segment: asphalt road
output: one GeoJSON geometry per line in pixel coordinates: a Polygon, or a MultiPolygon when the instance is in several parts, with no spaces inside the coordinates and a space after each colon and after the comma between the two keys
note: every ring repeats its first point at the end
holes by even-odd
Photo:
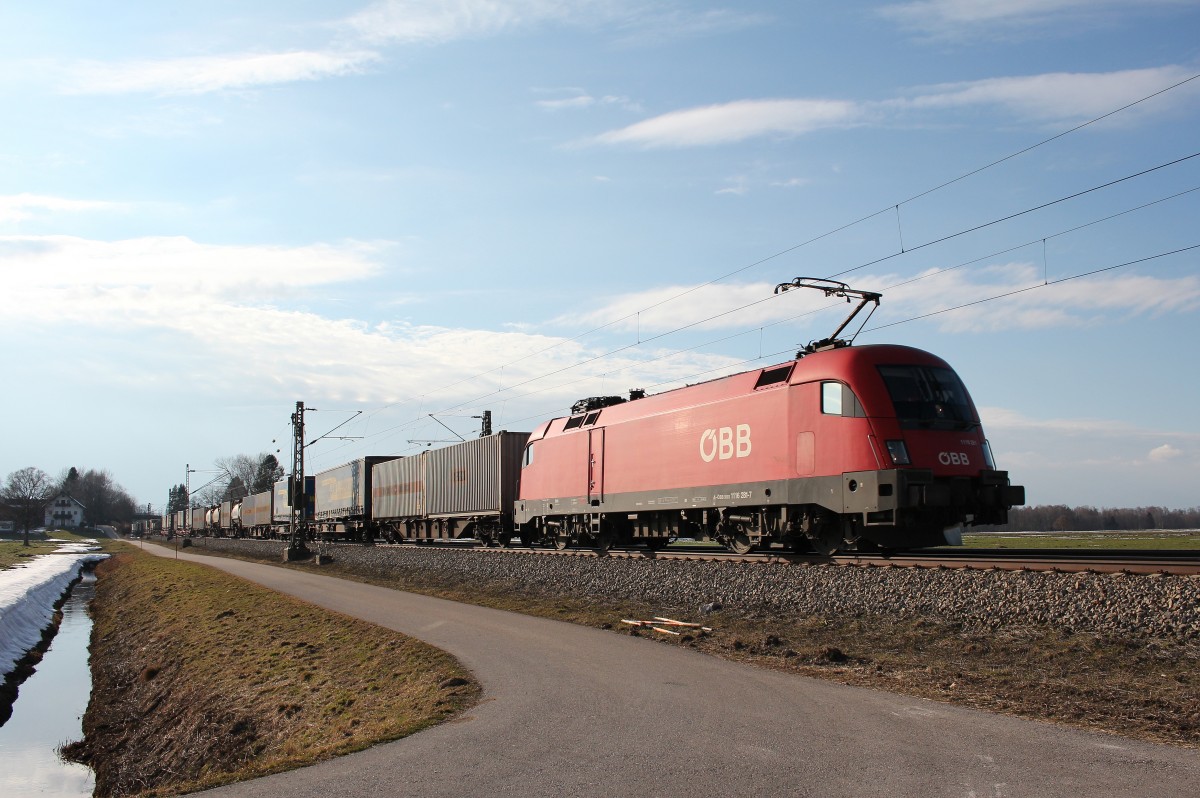
{"type": "Polygon", "coordinates": [[[476,674],[484,688],[484,701],[460,719],[389,744],[304,769],[210,791],[204,795],[223,796],[711,796],[957,796],[975,798],[1026,796],[1196,796],[1200,787],[1200,756],[1196,751],[1132,741],[876,691],[848,687],[732,663],[654,641],[259,564],[183,554],[285,593],[417,637],[453,654],[476,674]]]}

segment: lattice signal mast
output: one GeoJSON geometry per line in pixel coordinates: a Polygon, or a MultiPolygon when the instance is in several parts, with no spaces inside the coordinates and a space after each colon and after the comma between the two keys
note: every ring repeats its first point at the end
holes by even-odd
{"type": "Polygon", "coordinates": [[[291,510],[289,524],[289,553],[297,553],[306,551],[303,532],[302,518],[303,506],[305,500],[304,481],[304,415],[305,409],[303,401],[297,401],[296,409],[291,418],[293,431],[293,453],[292,470],[289,485],[289,494],[291,510]]]}

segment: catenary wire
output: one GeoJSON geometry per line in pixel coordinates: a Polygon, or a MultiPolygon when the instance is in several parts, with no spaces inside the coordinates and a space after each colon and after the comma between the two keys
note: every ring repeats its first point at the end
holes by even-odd
{"type": "MultiPolygon", "coordinates": [[[[1098,191],[1115,186],[1136,178],[1200,157],[1200,152],[1196,152],[1038,205],[908,248],[905,252],[899,252],[867,262],[831,275],[833,277],[839,277],[888,260],[902,254],[906,254],[957,238],[982,229],[1098,191]]],[[[483,401],[495,396],[558,374],[596,362],[718,319],[775,299],[775,294],[689,323],[638,341],[630,343],[512,384],[500,389],[447,406],[433,415],[438,415],[483,401]]],[[[420,417],[376,433],[381,435],[407,427],[420,421],[420,417]]],[[[1191,189],[1156,202],[1190,193],[1191,189]]],[[[1113,218],[1122,214],[1115,214],[1107,218],[1113,218]]],[[[1012,249],[1030,245],[1026,243],[1012,249]]],[[[1078,229],[1094,223],[1073,228],[1078,229]]],[[[396,403],[390,406],[394,407],[403,403],[396,403]]],[[[1143,208],[1156,203],[1147,203],[1143,208]]],[[[465,379],[453,384],[469,381],[465,379]]],[[[991,257],[998,253],[982,257],[991,257]]]]}
{"type": "MultiPolygon", "coordinates": [[[[962,181],[1127,110],[1178,88],[1200,78],[1200,74],[1196,74],[1141,98],[1061,132],[937,185],[821,234],[762,258],[621,317],[517,358],[504,364],[452,382],[421,395],[428,396],[514,365],[568,343],[576,341],[647,311],[676,300],[709,286],[829,237],[962,181]]],[[[411,402],[414,396],[371,411],[370,415],[411,402]]]]}

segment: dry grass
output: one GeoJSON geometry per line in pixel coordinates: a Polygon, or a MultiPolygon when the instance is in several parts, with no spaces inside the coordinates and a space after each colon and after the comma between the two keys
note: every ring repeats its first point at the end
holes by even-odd
{"type": "Polygon", "coordinates": [[[100,565],[92,648],[95,685],[84,723],[85,741],[68,746],[66,754],[90,763],[97,772],[97,795],[171,795],[290,769],[408,735],[460,712],[478,699],[478,687],[452,657],[412,638],[309,605],[202,566],[149,556],[133,551],[100,565]]]}
{"type": "Polygon", "coordinates": [[[1038,549],[1043,548],[1066,549],[1078,548],[1104,550],[1114,549],[1200,551],[1200,531],[1192,530],[1165,531],[1161,530],[1144,530],[1119,532],[1099,532],[1023,533],[963,534],[964,546],[976,548],[1015,549],[1038,549]]]}

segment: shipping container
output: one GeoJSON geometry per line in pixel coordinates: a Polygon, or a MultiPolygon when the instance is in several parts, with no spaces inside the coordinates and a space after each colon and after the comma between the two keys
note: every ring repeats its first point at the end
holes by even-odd
{"type": "MultiPolygon", "coordinates": [[[[290,478],[285,478],[275,482],[273,492],[273,508],[272,519],[276,525],[290,525],[292,508],[290,501],[290,478]]],[[[309,499],[301,504],[302,512],[299,520],[303,521],[312,519],[315,480],[315,476],[305,476],[305,494],[309,499]]]]}
{"type": "Polygon", "coordinates": [[[379,463],[394,460],[396,456],[368,456],[315,474],[314,509],[313,519],[324,522],[350,518],[370,518],[372,467],[379,463]]]}
{"type": "Polygon", "coordinates": [[[503,431],[493,435],[475,439],[425,453],[426,491],[427,514],[431,516],[490,515],[511,514],[524,450],[530,433],[503,431]]]}
{"type": "Polygon", "coordinates": [[[272,513],[272,491],[266,491],[250,495],[242,501],[241,520],[243,528],[249,530],[254,530],[256,534],[260,534],[271,525],[272,513]]]}
{"type": "Polygon", "coordinates": [[[426,457],[423,453],[413,457],[404,457],[377,464],[373,467],[372,486],[372,518],[378,520],[420,517],[425,514],[425,467],[426,457]]]}

